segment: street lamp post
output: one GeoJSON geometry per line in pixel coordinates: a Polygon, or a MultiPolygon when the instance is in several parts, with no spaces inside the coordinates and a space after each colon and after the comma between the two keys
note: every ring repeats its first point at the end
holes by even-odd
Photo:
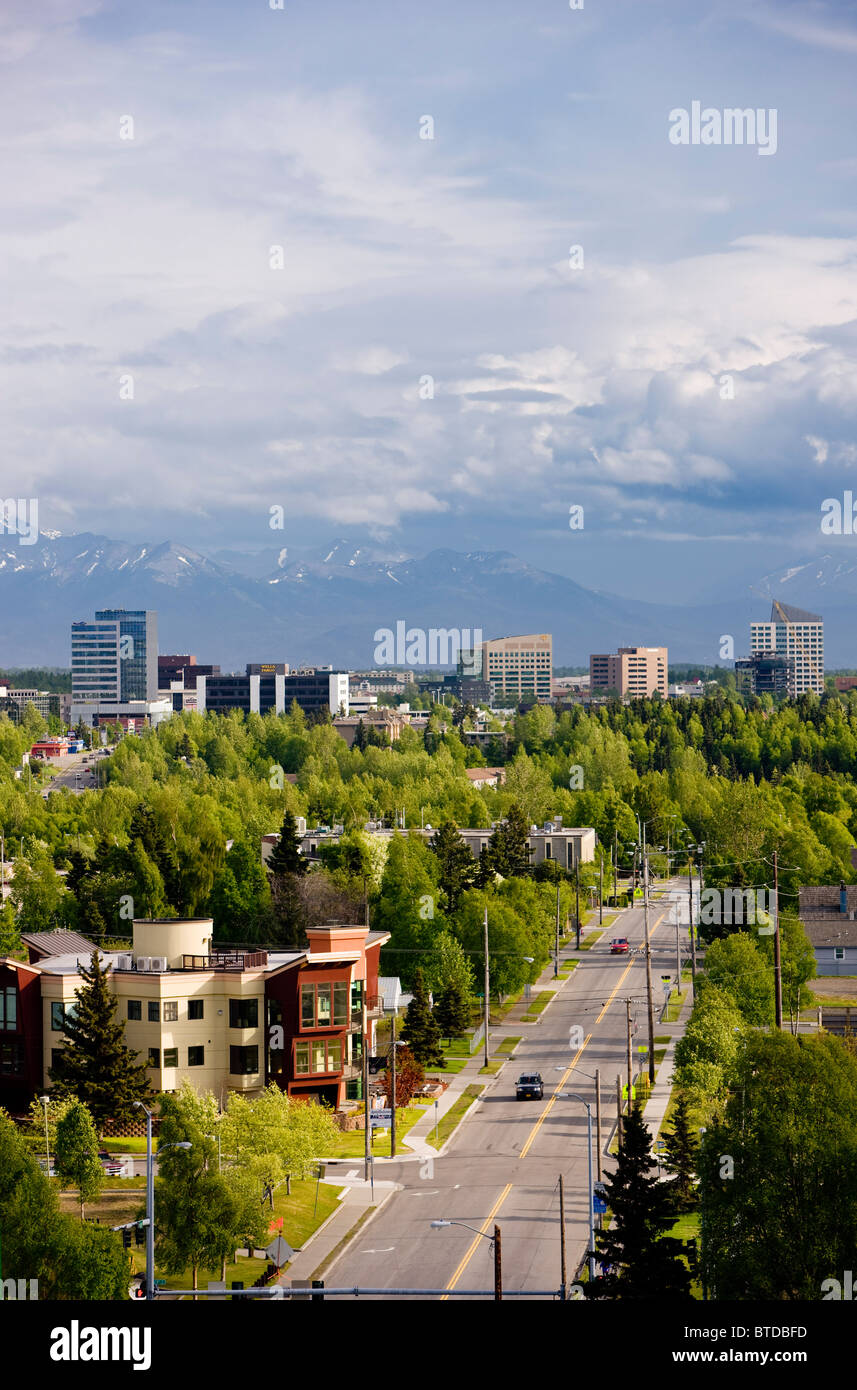
{"type": "MultiPolygon", "coordinates": [[[[146,1299],[150,1301],[154,1300],[154,1171],[152,1141],[152,1112],[142,1101],[134,1101],[134,1108],[142,1108],[146,1114],[147,1140],[147,1174],[146,1205],[148,1222],[146,1237],[146,1299]]],[[[166,1145],[164,1149],[172,1147],[189,1149],[193,1146],[187,1141],[179,1141],[174,1144],[166,1145]]]]}
{"type": "Polygon", "coordinates": [[[44,1095],[39,1097],[44,1110],[46,1150],[46,1161],[47,1165],[46,1172],[48,1177],[50,1177],[50,1160],[49,1145],[48,1122],[48,1107],[50,1100],[49,1096],[44,1095]]]}
{"type": "Polygon", "coordinates": [[[592,1152],[592,1116],[591,1103],[577,1093],[560,1092],[558,1097],[577,1100],[585,1106],[587,1114],[588,1130],[588,1143],[587,1147],[588,1165],[588,1211],[589,1233],[589,1280],[594,1283],[595,1275],[594,1220],[593,1204],[594,1198],[592,1152]]]}
{"type": "Polygon", "coordinates": [[[485,1232],[464,1222],[453,1220],[440,1219],[431,1221],[430,1226],[436,1228],[458,1225],[475,1232],[478,1236],[488,1239],[493,1247],[494,1263],[494,1295],[495,1301],[502,1301],[502,1262],[501,1229],[495,1222],[493,1235],[491,1237],[485,1232]]]}

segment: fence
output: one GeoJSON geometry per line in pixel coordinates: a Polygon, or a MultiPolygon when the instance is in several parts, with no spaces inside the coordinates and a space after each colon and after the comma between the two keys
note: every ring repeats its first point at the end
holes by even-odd
{"type": "Polygon", "coordinates": [[[485,1027],[484,1022],[479,1025],[469,1043],[469,1049],[471,1056],[475,1053],[483,1041],[485,1032],[485,1027]]]}

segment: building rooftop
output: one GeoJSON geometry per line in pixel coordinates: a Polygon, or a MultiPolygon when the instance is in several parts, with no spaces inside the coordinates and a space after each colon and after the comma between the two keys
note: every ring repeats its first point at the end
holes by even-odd
{"type": "Polygon", "coordinates": [[[47,957],[56,957],[71,953],[85,951],[89,960],[95,944],[76,932],[60,929],[45,932],[29,933],[21,933],[21,940],[31,953],[31,959],[40,960],[47,957]]]}

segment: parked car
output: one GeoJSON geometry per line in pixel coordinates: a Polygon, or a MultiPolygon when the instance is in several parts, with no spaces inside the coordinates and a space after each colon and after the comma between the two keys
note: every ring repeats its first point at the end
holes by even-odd
{"type": "Polygon", "coordinates": [[[124,1169],[124,1163],[114,1155],[106,1151],[99,1151],[98,1156],[104,1171],[107,1176],[122,1176],[124,1169]]]}
{"type": "Polygon", "coordinates": [[[518,1100],[534,1098],[539,1099],[543,1098],[543,1082],[540,1073],[528,1073],[520,1075],[516,1084],[516,1096],[518,1100]]]}
{"type": "Polygon", "coordinates": [[[611,954],[623,954],[629,952],[629,943],[627,938],[616,938],[611,941],[611,954]]]}
{"type": "Polygon", "coordinates": [[[56,1176],[56,1171],[53,1160],[51,1160],[49,1169],[47,1159],[43,1158],[38,1158],[40,1169],[50,1177],[56,1176]]]}

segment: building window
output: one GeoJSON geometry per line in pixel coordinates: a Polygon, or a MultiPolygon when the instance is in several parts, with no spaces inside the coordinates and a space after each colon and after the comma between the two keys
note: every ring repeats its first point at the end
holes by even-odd
{"type": "Polygon", "coordinates": [[[359,1013],[363,1010],[365,982],[362,980],[354,980],[351,986],[351,1009],[352,1013],[359,1013]]]}
{"type": "Polygon", "coordinates": [[[163,1062],[164,1068],[178,1067],[178,1048],[164,1049],[164,1057],[163,1062]]]}
{"type": "Polygon", "coordinates": [[[194,1046],[188,1048],[188,1066],[204,1066],[204,1046],[194,1046]]]}
{"type": "Polygon", "coordinates": [[[309,1062],[309,1043],[299,1042],[295,1044],[295,1074],[298,1075],[308,1074],[310,1069],[309,1062]]]}
{"type": "Polygon", "coordinates": [[[24,1046],[22,1042],[3,1042],[0,1046],[0,1075],[7,1076],[18,1076],[24,1073],[24,1046]]]}
{"type": "Polygon", "coordinates": [[[342,1070],[342,1043],[340,1039],[335,1040],[329,1040],[327,1046],[327,1065],[326,1070],[330,1072],[342,1070]]]}
{"type": "Polygon", "coordinates": [[[255,1074],[259,1072],[258,1053],[258,1045],[250,1046],[230,1046],[230,1065],[229,1070],[231,1075],[244,1075],[255,1074]]]}
{"type": "Polygon", "coordinates": [[[314,1027],[315,1021],[314,986],[311,984],[301,984],[301,1027],[314,1027]]]}
{"type": "Polygon", "coordinates": [[[163,1011],[163,1022],[176,1022],[178,1019],[178,1004],[176,1000],[169,1002],[164,1002],[163,1011]]]}
{"type": "Polygon", "coordinates": [[[0,1030],[17,1031],[17,988],[14,984],[0,990],[0,1030]]]}
{"type": "Polygon", "coordinates": [[[147,1008],[148,1022],[160,1022],[160,1001],[149,1001],[147,1008]]]}
{"type": "Polygon", "coordinates": [[[132,1021],[139,1021],[142,1017],[142,1006],[140,1000],[133,1000],[129,999],[127,1002],[127,1018],[132,1021]]]}
{"type": "Polygon", "coordinates": [[[327,1072],[337,1072],[342,1070],[342,1039],[321,1038],[305,1042],[295,1042],[295,1075],[322,1075],[327,1072]]]}
{"type": "Polygon", "coordinates": [[[258,999],[254,998],[247,999],[229,999],[229,1028],[254,1028],[258,1026],[258,999]]]}
{"type": "Polygon", "coordinates": [[[148,1050],[148,1066],[155,1068],[160,1068],[160,1049],[151,1047],[148,1050]]]}
{"type": "Polygon", "coordinates": [[[348,998],[349,986],[347,981],[333,983],[333,1025],[345,1026],[348,1021],[348,998]]]}
{"type": "Polygon", "coordinates": [[[331,1020],[331,984],[319,984],[316,988],[316,1009],[317,1025],[321,1027],[330,1026],[331,1020]]]}
{"type": "Polygon", "coordinates": [[[204,1016],[204,1000],[190,1000],[188,1003],[188,1020],[201,1020],[204,1016]]]}
{"type": "Polygon", "coordinates": [[[62,1002],[52,1002],[51,1007],[51,1031],[62,1031],[64,1023],[66,1008],[62,1002]]]}
{"type": "Polygon", "coordinates": [[[834,948],[834,961],[844,961],[845,957],[845,948],[834,948]]]}

